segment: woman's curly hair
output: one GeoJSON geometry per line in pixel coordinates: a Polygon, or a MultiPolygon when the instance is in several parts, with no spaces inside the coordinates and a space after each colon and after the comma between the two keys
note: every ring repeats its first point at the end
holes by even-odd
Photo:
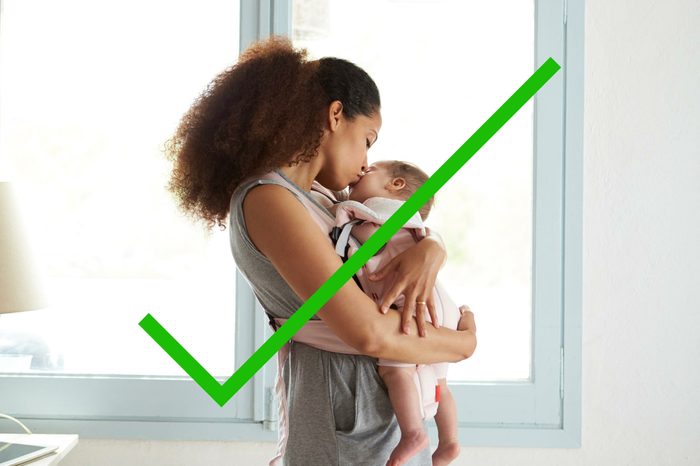
{"type": "Polygon", "coordinates": [[[174,135],[166,142],[166,156],[174,163],[168,188],[174,194],[183,210],[194,218],[204,221],[210,229],[216,224],[225,230],[231,195],[243,180],[253,176],[259,176],[281,166],[308,162],[317,155],[325,128],[326,109],[331,102],[338,100],[342,103],[344,116],[352,120],[359,114],[370,116],[380,109],[379,93],[375,84],[363,69],[347,61],[331,57],[308,61],[306,49],[295,50],[288,38],[272,37],[253,44],[241,54],[237,63],[216,76],[183,117],[174,135]]]}

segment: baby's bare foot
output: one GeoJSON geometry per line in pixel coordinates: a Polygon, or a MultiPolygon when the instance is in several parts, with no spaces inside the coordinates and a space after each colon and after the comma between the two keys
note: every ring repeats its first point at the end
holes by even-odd
{"type": "Polygon", "coordinates": [[[428,435],[422,430],[406,433],[402,433],[401,440],[392,452],[388,462],[387,461],[387,466],[399,466],[407,462],[410,458],[429,445],[429,440],[428,435]]]}
{"type": "Polygon", "coordinates": [[[456,440],[452,440],[450,441],[440,441],[437,448],[432,455],[432,466],[446,466],[459,456],[460,450],[460,446],[456,440]]]}

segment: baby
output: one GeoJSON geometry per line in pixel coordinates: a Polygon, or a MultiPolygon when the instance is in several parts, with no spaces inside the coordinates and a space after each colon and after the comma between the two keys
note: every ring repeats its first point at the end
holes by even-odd
{"type": "MultiPolygon", "coordinates": [[[[370,166],[360,180],[350,187],[349,200],[334,205],[330,209],[336,216],[336,225],[341,226],[352,220],[359,221],[351,228],[352,236],[361,242],[366,241],[429,177],[415,165],[399,161],[381,161],[370,166]]],[[[429,439],[423,428],[422,406],[413,380],[416,365],[378,359],[378,372],[387,386],[389,395],[401,432],[401,440],[392,453],[387,465],[401,464],[428,445],[429,439]]],[[[438,447],[433,454],[433,465],[446,465],[458,456],[460,450],[457,435],[456,404],[446,382],[447,363],[433,364],[439,385],[439,403],[435,416],[439,439],[438,447]]],[[[388,260],[426,235],[422,222],[427,218],[433,203],[432,197],[409,221],[399,233],[392,238],[382,251],[390,251],[388,260]]],[[[439,325],[454,329],[461,326],[460,314],[461,310],[452,305],[438,305],[440,300],[435,299],[439,325]]],[[[384,283],[377,283],[378,288],[364,291],[380,305],[383,297],[384,283]]],[[[418,302],[416,306],[416,312],[424,312],[426,322],[432,321],[425,302],[418,302]]],[[[366,263],[368,273],[381,269],[382,263],[373,262],[376,256],[366,263]]],[[[400,296],[391,307],[399,310],[403,309],[404,297],[400,296]]]]}

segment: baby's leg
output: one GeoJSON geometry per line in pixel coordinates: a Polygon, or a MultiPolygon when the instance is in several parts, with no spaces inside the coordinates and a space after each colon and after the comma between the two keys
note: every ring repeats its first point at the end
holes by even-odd
{"type": "Polygon", "coordinates": [[[439,441],[438,446],[432,456],[432,462],[433,466],[444,466],[456,459],[460,452],[460,448],[457,433],[457,422],[456,403],[444,377],[438,380],[440,388],[440,399],[435,418],[438,434],[439,441]]]}
{"type": "Polygon", "coordinates": [[[391,402],[401,431],[401,440],[392,452],[386,466],[402,465],[417,453],[429,445],[429,438],[423,428],[423,423],[420,411],[420,401],[413,378],[415,368],[383,366],[379,365],[378,370],[379,374],[386,384],[391,402]]]}

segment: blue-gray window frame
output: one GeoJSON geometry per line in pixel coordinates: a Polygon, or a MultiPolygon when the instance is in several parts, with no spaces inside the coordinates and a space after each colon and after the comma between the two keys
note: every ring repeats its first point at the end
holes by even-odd
{"type": "MultiPolygon", "coordinates": [[[[534,130],[533,280],[532,377],[529,381],[451,384],[458,405],[460,443],[465,446],[579,447],[581,435],[581,375],[583,88],[584,0],[536,0],[535,52],[533,69],[552,56],[563,68],[536,96],[534,130]]],[[[221,408],[191,380],[172,377],[95,377],[89,374],[64,376],[0,375],[3,395],[0,399],[0,410],[30,422],[36,432],[77,433],[86,438],[188,440],[276,441],[276,402],[272,393],[276,364],[274,358],[226,405],[221,408]]],[[[241,0],[240,41],[242,51],[253,41],[274,34],[291,35],[292,0],[241,0]]],[[[235,335],[236,368],[240,366],[271,334],[263,313],[244,279],[236,274],[237,313],[235,335]]],[[[437,441],[435,425],[431,422],[430,435],[433,442],[437,441]]]]}

